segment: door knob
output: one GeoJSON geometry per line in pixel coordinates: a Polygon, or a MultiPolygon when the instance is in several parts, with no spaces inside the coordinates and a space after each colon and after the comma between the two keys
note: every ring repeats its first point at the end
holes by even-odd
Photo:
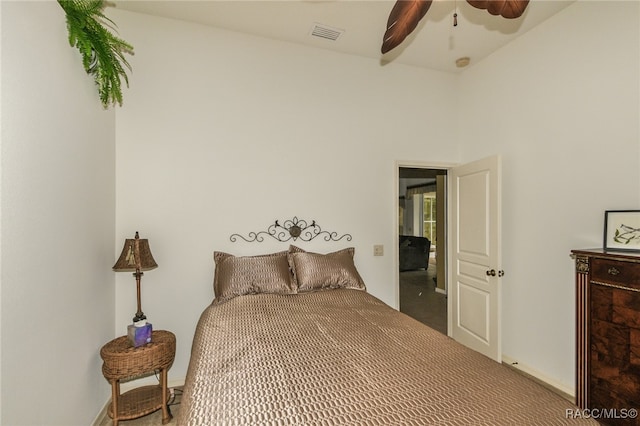
{"type": "Polygon", "coordinates": [[[496,271],[493,269],[489,270],[487,270],[486,273],[487,276],[496,276],[496,271]]]}

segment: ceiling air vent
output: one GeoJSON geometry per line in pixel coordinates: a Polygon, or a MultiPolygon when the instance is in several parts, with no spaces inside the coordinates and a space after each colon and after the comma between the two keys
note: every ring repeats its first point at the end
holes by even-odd
{"type": "Polygon", "coordinates": [[[310,33],[311,36],[313,36],[335,41],[344,33],[344,30],[330,27],[319,23],[314,23],[310,33]]]}

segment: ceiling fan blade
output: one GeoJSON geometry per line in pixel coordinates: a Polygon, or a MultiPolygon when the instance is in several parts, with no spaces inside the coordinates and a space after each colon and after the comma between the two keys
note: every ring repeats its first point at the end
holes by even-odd
{"type": "Polygon", "coordinates": [[[518,18],[523,14],[527,7],[529,0],[467,0],[468,3],[474,7],[480,9],[486,9],[491,15],[499,15],[508,19],[518,18]]]}
{"type": "Polygon", "coordinates": [[[425,15],[432,4],[432,0],[398,0],[391,11],[387,23],[387,28],[383,38],[383,43],[381,49],[383,54],[388,52],[397,46],[415,29],[419,22],[425,15]]]}

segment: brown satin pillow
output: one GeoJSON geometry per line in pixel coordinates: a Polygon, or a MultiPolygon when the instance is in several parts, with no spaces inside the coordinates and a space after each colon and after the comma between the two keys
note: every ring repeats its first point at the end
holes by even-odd
{"type": "Polygon", "coordinates": [[[355,250],[353,247],[326,254],[322,254],[307,252],[295,246],[290,246],[289,255],[289,262],[293,273],[294,283],[297,287],[297,292],[304,292],[330,288],[343,288],[366,289],[365,285],[355,266],[353,259],[355,250]]]}
{"type": "Polygon", "coordinates": [[[215,269],[214,284],[215,302],[220,303],[241,295],[264,293],[292,294],[296,293],[289,268],[287,251],[257,256],[238,257],[224,252],[214,252],[215,269]]]}

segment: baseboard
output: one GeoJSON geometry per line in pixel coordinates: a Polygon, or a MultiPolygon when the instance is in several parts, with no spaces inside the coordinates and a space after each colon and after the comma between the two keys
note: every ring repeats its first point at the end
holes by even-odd
{"type": "Polygon", "coordinates": [[[574,390],[546,376],[533,368],[514,359],[506,355],[502,355],[502,363],[506,366],[528,377],[566,399],[575,404],[575,394],[574,390]]]}
{"type": "Polygon", "coordinates": [[[94,426],[99,426],[107,419],[108,415],[108,408],[110,403],[110,399],[108,399],[105,403],[102,409],[98,414],[91,425],[94,426]]]}
{"type": "MultiPolygon", "coordinates": [[[[99,426],[104,423],[108,416],[108,409],[111,402],[111,396],[105,403],[103,408],[98,414],[94,420],[91,426],[99,426]]],[[[146,384],[140,381],[136,382],[132,381],[132,382],[123,383],[121,387],[121,393],[122,393],[140,386],[145,386],[146,384]]],[[[184,386],[185,378],[180,379],[175,379],[169,380],[167,384],[168,388],[180,387],[184,386]]]]}
{"type": "Polygon", "coordinates": [[[446,295],[447,294],[446,290],[438,288],[439,287],[435,287],[435,292],[438,293],[446,295]]]}

